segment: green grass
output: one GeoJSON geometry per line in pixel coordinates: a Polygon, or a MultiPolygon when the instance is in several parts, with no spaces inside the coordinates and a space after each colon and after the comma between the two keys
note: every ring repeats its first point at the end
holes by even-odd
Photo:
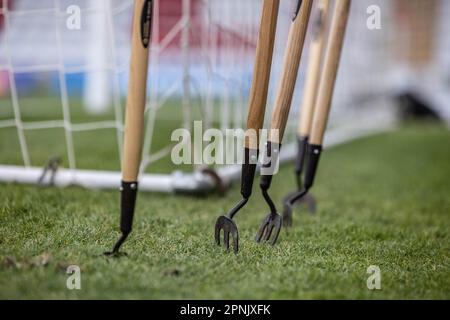
{"type": "MultiPolygon", "coordinates": [[[[0,298],[53,298],[88,299],[92,298],[199,299],[287,299],[336,298],[377,299],[386,298],[415,299],[450,299],[450,132],[444,128],[413,125],[390,133],[358,140],[326,151],[323,155],[319,172],[313,192],[319,202],[317,215],[310,215],[299,209],[295,213],[294,227],[287,232],[283,229],[276,247],[255,244],[253,240],[260,221],[268,212],[256,184],[253,199],[236,218],[242,240],[239,255],[228,253],[213,244],[213,228],[216,217],[229,209],[240,197],[237,184],[223,197],[196,198],[162,194],[139,194],[134,232],[124,247],[129,256],[116,259],[103,257],[102,252],[109,249],[118,236],[118,193],[86,190],[74,187],[62,189],[0,184],[0,298]],[[82,290],[67,290],[65,267],[74,263],[81,267],[82,290]],[[369,291],[366,286],[369,265],[379,265],[382,275],[381,290],[369,291]],[[38,262],[43,254],[51,255],[48,263],[38,262]]],[[[285,166],[275,178],[270,192],[278,202],[295,186],[291,166],[285,166]]]]}

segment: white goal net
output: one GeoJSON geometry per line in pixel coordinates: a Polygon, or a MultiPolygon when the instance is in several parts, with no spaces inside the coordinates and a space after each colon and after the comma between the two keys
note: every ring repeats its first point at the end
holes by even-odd
{"type": "MultiPolygon", "coordinates": [[[[133,0],[0,0],[0,181],[27,183],[53,183],[60,186],[75,184],[95,188],[118,188],[120,181],[124,113],[129,63],[133,0]],[[47,172],[43,177],[43,167],[47,164],[47,172]]],[[[203,171],[203,166],[175,166],[170,158],[172,148],[171,133],[178,128],[192,129],[194,121],[201,120],[203,128],[243,128],[246,122],[248,93],[250,89],[262,0],[155,0],[145,121],[145,134],[139,189],[164,192],[208,190],[214,187],[214,179],[203,171]]],[[[448,97],[450,77],[448,22],[450,6],[448,1],[357,0],[353,1],[325,144],[330,145],[392,128],[398,121],[393,95],[402,90],[415,90],[428,97],[443,116],[449,118],[448,97]]],[[[266,119],[270,118],[295,0],[281,0],[266,119]]],[[[281,158],[286,161],[294,156],[296,128],[308,59],[309,34],[304,51],[281,158]]],[[[239,178],[240,166],[214,166],[220,178],[227,184],[239,178]]],[[[313,7],[311,25],[314,21],[315,12],[313,7]]]]}

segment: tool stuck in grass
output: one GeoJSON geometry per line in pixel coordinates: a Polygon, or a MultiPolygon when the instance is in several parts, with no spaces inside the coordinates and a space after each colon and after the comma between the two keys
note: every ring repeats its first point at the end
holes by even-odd
{"type": "Polygon", "coordinates": [[[135,0],[133,20],[132,45],[130,67],[130,74],[126,107],[122,174],[121,193],[121,209],[120,228],[122,235],[116,243],[111,252],[105,252],[105,255],[117,255],[121,246],[131,232],[138,187],[138,176],[141,159],[142,144],[144,120],[144,114],[146,99],[146,90],[148,67],[148,61],[153,9],[153,0],[135,0]]]}
{"type": "Polygon", "coordinates": [[[61,157],[57,156],[54,156],[49,159],[45,165],[44,164],[43,170],[38,180],[38,185],[43,186],[54,186],[55,182],[55,177],[57,172],[61,165],[62,161],[61,157]],[[45,181],[47,175],[49,176],[48,182],[46,184],[45,181]]]}
{"type": "Polygon", "coordinates": [[[244,162],[242,166],[241,181],[241,194],[243,199],[226,214],[218,218],[215,225],[215,241],[217,245],[220,245],[221,232],[223,231],[224,245],[227,250],[229,249],[230,234],[233,241],[233,249],[236,254],[238,252],[239,236],[237,227],[233,219],[236,214],[248,201],[251,195],[258,157],[259,131],[263,125],[272,60],[278,13],[279,5],[279,0],[264,0],[260,27],[257,44],[254,71],[251,90],[250,91],[249,108],[247,122],[247,132],[253,131],[257,135],[246,135],[244,154],[244,162]]]}
{"type": "Polygon", "coordinates": [[[312,195],[308,194],[303,197],[298,201],[290,203],[290,198],[303,188],[302,180],[302,176],[305,159],[307,144],[310,136],[315,104],[317,97],[318,88],[320,76],[322,59],[324,55],[329,11],[329,0],[320,0],[317,4],[314,24],[313,37],[309,49],[309,57],[306,80],[299,119],[297,137],[297,155],[295,161],[295,174],[297,186],[297,190],[287,195],[283,200],[284,205],[283,216],[283,225],[287,227],[292,225],[292,209],[295,205],[306,204],[310,213],[314,213],[316,208],[316,203],[315,199],[312,195]]]}
{"type": "Polygon", "coordinates": [[[300,200],[307,195],[309,190],[313,185],[322,149],[323,138],[327,124],[338,69],[351,3],[351,0],[340,0],[335,2],[325,56],[319,85],[319,89],[313,119],[310,138],[306,145],[305,179],[302,190],[292,195],[285,206],[290,212],[285,212],[285,216],[292,216],[292,205],[300,200]]]}
{"type": "Polygon", "coordinates": [[[266,242],[273,245],[276,243],[281,229],[282,219],[278,213],[275,205],[268,192],[270,187],[274,172],[273,170],[277,167],[280,148],[286,126],[291,104],[301,58],[305,38],[312,6],[312,0],[304,0],[299,2],[296,13],[294,14],[288,37],[288,43],[284,58],[282,74],[276,97],[274,110],[272,116],[270,133],[265,152],[265,159],[261,170],[260,187],[264,198],[270,208],[270,212],[264,219],[258,230],[256,237],[257,242],[266,242]]]}

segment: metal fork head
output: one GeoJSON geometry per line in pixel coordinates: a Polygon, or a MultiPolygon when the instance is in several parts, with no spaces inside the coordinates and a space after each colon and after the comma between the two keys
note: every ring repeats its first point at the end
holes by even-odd
{"type": "Polygon", "coordinates": [[[264,219],[258,230],[256,237],[256,242],[260,243],[262,241],[268,242],[269,244],[274,245],[278,238],[281,229],[282,219],[280,215],[276,213],[269,213],[264,219]]]}
{"type": "Polygon", "coordinates": [[[283,226],[288,227],[292,226],[293,215],[293,211],[294,207],[304,204],[308,207],[309,214],[315,214],[316,210],[316,201],[313,195],[308,193],[292,202],[291,200],[294,196],[298,194],[298,192],[294,192],[287,195],[283,200],[284,207],[283,212],[283,226]]]}
{"type": "Polygon", "coordinates": [[[263,196],[266,202],[270,209],[270,213],[266,216],[260,226],[256,236],[256,242],[260,243],[262,241],[268,242],[270,244],[274,245],[278,238],[281,229],[282,219],[278,213],[275,205],[273,201],[268,192],[272,179],[272,175],[268,176],[261,176],[261,180],[260,185],[263,196]]]}
{"type": "Polygon", "coordinates": [[[222,229],[224,234],[224,239],[223,244],[226,249],[229,250],[229,239],[231,234],[233,245],[233,250],[235,254],[238,252],[238,247],[239,239],[238,230],[236,225],[234,221],[230,218],[226,216],[220,216],[217,220],[215,226],[215,241],[217,245],[221,244],[220,238],[222,229]]]}

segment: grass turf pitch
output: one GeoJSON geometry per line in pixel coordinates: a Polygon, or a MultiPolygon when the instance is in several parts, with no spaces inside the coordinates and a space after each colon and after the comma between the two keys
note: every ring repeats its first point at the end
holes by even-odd
{"type": "MultiPolygon", "coordinates": [[[[213,230],[215,219],[240,199],[239,186],[235,185],[224,197],[214,196],[199,198],[161,194],[139,194],[133,233],[122,249],[129,255],[118,259],[102,257],[102,251],[109,250],[118,236],[119,193],[111,191],[90,191],[75,187],[60,189],[8,184],[0,184],[0,298],[60,298],[87,299],[91,298],[226,299],[369,298],[426,298],[450,299],[450,132],[443,128],[413,125],[401,128],[397,131],[354,141],[325,151],[313,192],[319,202],[317,215],[310,215],[300,208],[295,211],[293,228],[287,232],[283,229],[276,247],[255,244],[254,237],[260,222],[268,211],[255,181],[254,194],[250,202],[236,217],[240,233],[240,253],[236,256],[213,244],[213,230]],[[71,263],[81,267],[81,290],[67,290],[65,267],[71,263]],[[378,264],[382,272],[381,290],[367,290],[367,267],[378,264]],[[42,262],[42,255],[47,255],[50,261],[42,262]]],[[[289,165],[282,168],[274,179],[271,193],[281,210],[281,198],[294,188],[293,166],[289,165]]]]}

